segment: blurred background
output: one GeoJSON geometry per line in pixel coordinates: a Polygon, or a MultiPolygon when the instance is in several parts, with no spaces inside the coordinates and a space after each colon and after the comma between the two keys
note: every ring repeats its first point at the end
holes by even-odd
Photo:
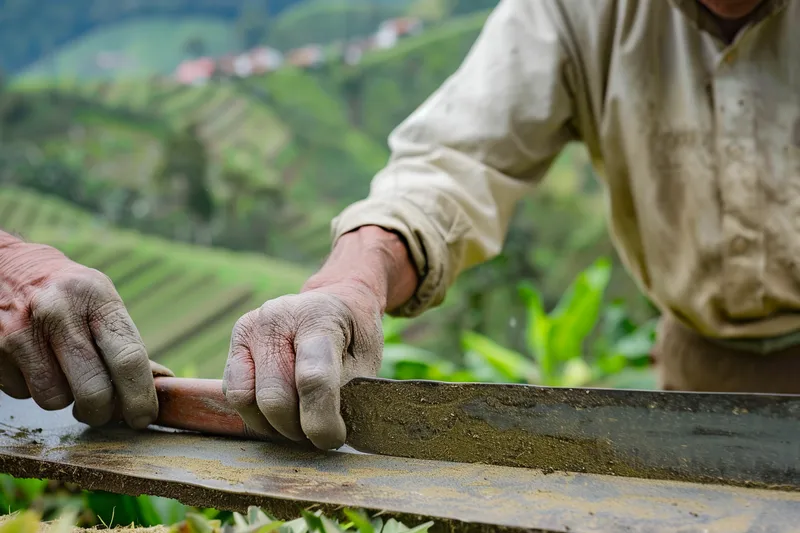
{"type": "MultiPolygon", "coordinates": [[[[103,271],[114,280],[153,357],[183,376],[222,377],[233,322],[268,299],[296,291],[329,251],[329,222],[344,206],[367,195],[370,179],[388,159],[387,138],[391,130],[455,71],[476,38],[495,0],[2,0],[0,10],[0,228],[59,248],[76,261],[103,271]]],[[[656,313],[620,267],[607,235],[602,189],[580,144],[563,152],[539,191],[520,206],[502,256],[463,275],[441,307],[413,320],[385,320],[386,347],[383,377],[646,388],[655,386],[648,356],[656,313]]]]}

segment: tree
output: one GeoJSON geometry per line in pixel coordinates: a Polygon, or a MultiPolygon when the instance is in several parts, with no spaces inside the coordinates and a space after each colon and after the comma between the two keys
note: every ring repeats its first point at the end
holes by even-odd
{"type": "Polygon", "coordinates": [[[194,235],[194,240],[208,241],[209,227],[216,210],[215,202],[208,183],[208,156],[206,148],[199,135],[199,126],[191,121],[190,123],[172,133],[165,142],[163,159],[159,170],[156,175],[157,183],[161,189],[178,196],[182,205],[188,212],[192,225],[190,233],[194,235]]]}
{"type": "Polygon", "coordinates": [[[207,53],[207,47],[206,42],[204,38],[200,36],[191,36],[184,44],[184,52],[189,56],[193,58],[197,58],[203,56],[207,53]]]}

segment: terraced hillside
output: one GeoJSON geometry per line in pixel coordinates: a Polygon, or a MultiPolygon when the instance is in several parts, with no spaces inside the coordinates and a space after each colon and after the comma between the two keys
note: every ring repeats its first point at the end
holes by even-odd
{"type": "Polygon", "coordinates": [[[151,356],[181,374],[193,374],[203,377],[220,377],[223,370],[232,326],[240,316],[271,298],[298,290],[309,273],[294,265],[256,255],[240,254],[176,243],[109,228],[85,213],[61,201],[17,189],[0,188],[0,228],[22,234],[26,239],[55,246],[74,260],[105,272],[115,283],[142,335],[151,356]]]}
{"type": "MultiPolygon", "coordinates": [[[[198,87],[187,87],[169,81],[145,79],[110,82],[80,82],[64,80],[57,87],[58,91],[93,103],[107,113],[129,117],[127,127],[141,130],[143,122],[149,125],[149,133],[159,140],[167,129],[179,128],[193,122],[199,126],[199,134],[215,159],[222,164],[226,158],[235,158],[238,164],[268,183],[274,183],[277,177],[271,170],[275,165],[274,160],[291,140],[291,132],[279,119],[271,108],[239,90],[235,83],[216,83],[198,87]],[[162,128],[152,128],[152,121],[160,124],[162,128]]],[[[107,126],[102,120],[95,120],[94,125],[107,126]]]]}

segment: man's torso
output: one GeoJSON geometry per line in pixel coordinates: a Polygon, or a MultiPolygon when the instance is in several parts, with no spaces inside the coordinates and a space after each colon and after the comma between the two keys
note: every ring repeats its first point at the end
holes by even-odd
{"type": "Polygon", "coordinates": [[[612,234],[624,261],[650,298],[706,335],[726,337],[770,337],[800,329],[800,68],[800,5],[790,1],[740,33],[732,44],[697,27],[690,5],[680,8],[667,1],[604,0],[594,3],[562,1],[566,47],[575,67],[577,126],[608,187],[612,234]]]}

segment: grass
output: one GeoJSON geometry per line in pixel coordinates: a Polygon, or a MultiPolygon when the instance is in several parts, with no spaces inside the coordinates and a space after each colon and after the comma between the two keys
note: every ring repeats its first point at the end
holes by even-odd
{"type": "Polygon", "coordinates": [[[238,253],[183,244],[108,227],[67,203],[18,189],[2,188],[0,192],[0,227],[7,231],[18,231],[28,240],[52,245],[82,264],[102,270],[114,281],[152,356],[178,373],[195,361],[201,361],[202,377],[219,377],[223,370],[232,327],[240,316],[271,298],[297,291],[310,273],[293,264],[254,254],[238,253]],[[48,222],[54,212],[60,214],[58,227],[48,222]]]}

